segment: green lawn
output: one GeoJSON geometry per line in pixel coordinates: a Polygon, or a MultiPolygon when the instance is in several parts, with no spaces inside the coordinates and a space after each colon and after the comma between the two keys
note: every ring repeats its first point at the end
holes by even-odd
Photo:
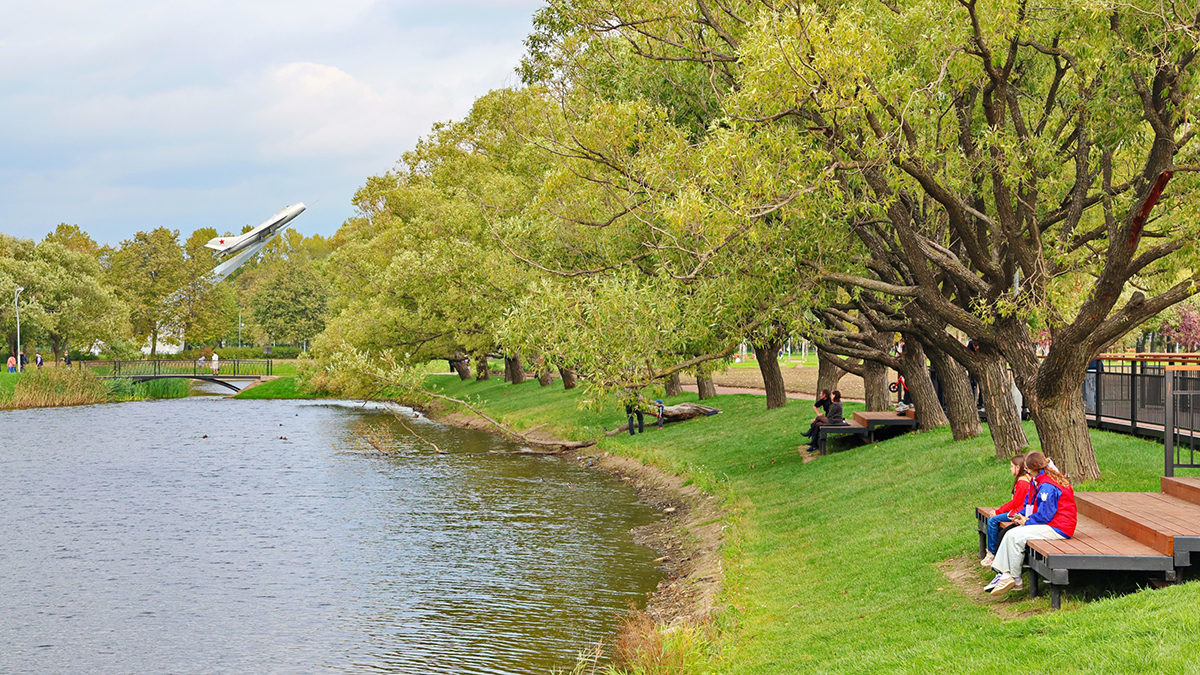
{"type": "Polygon", "coordinates": [[[0,401],[6,400],[12,397],[17,380],[20,375],[16,373],[0,372],[0,401]]]}
{"type": "MultiPolygon", "coordinates": [[[[634,456],[683,475],[726,498],[732,513],[726,546],[725,602],[733,608],[718,620],[724,631],[711,671],[723,673],[1065,673],[1200,673],[1200,581],[1160,590],[1113,594],[1100,585],[1069,587],[1063,611],[1050,613],[1046,596],[1030,602],[1019,592],[1011,592],[1005,607],[1033,615],[1006,621],[954,588],[938,568],[941,561],[978,550],[972,507],[1006,502],[1011,484],[1006,462],[996,460],[988,436],[954,443],[947,430],[905,436],[866,447],[840,440],[831,455],[804,465],[796,449],[813,414],[811,406],[795,400],[782,410],[766,411],[761,396],[720,396],[710,402],[724,413],[639,435],[603,439],[601,449],[634,456]]],[[[623,422],[623,411],[613,406],[580,411],[576,405],[582,394],[528,382],[517,386],[431,375],[430,385],[458,398],[467,397],[520,429],[550,421],[566,438],[584,438],[623,422]]],[[[1080,490],[1157,490],[1161,473],[1162,445],[1116,434],[1092,432],[1104,477],[1080,490]]],[[[979,567],[979,589],[990,575],[979,567]]],[[[693,393],[674,400],[696,400],[693,393]]]]}
{"type": "Polygon", "coordinates": [[[282,376],[276,379],[268,381],[236,394],[233,398],[244,399],[308,399],[325,398],[322,396],[301,392],[296,389],[294,377],[282,376]]]}

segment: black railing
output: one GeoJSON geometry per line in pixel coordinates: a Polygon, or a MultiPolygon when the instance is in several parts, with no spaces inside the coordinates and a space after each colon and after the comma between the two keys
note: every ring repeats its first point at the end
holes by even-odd
{"type": "Polygon", "coordinates": [[[1172,476],[1175,468],[1200,468],[1200,354],[1156,354],[1151,355],[1105,355],[1099,370],[1089,368],[1084,385],[1084,403],[1089,425],[1102,429],[1164,439],[1164,475],[1172,476]]]}
{"type": "Polygon", "coordinates": [[[96,375],[104,377],[128,377],[135,378],[181,376],[194,377],[224,377],[228,378],[269,376],[273,374],[273,360],[219,359],[215,364],[206,358],[203,362],[192,359],[148,359],[146,360],[101,360],[80,362],[82,366],[91,369],[96,375]]]}

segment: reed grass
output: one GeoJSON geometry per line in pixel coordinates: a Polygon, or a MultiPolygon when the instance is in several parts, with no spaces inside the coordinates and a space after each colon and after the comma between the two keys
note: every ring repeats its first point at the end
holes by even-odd
{"type": "Polygon", "coordinates": [[[17,374],[0,374],[0,409],[55,407],[138,400],[183,398],[189,394],[190,385],[187,379],[165,379],[137,383],[127,379],[102,380],[89,370],[60,368],[46,368],[17,374]]]}
{"type": "Polygon", "coordinates": [[[137,400],[170,399],[183,398],[189,395],[190,387],[190,381],[186,379],[161,379],[142,382],[135,385],[133,398],[137,400]]]}
{"type": "Polygon", "coordinates": [[[46,368],[27,371],[16,380],[12,395],[7,402],[6,407],[17,408],[29,408],[80,405],[109,402],[109,388],[105,382],[86,371],[63,368],[46,368]]]}

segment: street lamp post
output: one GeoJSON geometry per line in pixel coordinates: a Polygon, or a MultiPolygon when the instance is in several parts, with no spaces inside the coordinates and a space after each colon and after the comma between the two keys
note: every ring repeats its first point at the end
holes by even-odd
{"type": "Polygon", "coordinates": [[[17,362],[18,372],[22,372],[22,367],[20,355],[21,351],[20,326],[19,306],[18,301],[20,293],[24,291],[24,287],[19,287],[15,289],[14,298],[14,307],[16,312],[17,332],[17,344],[16,348],[17,354],[17,362]]]}

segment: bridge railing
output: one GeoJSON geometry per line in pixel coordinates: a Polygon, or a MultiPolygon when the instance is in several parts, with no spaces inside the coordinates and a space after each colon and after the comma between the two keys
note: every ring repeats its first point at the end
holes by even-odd
{"type": "Polygon", "coordinates": [[[212,362],[206,359],[203,363],[193,359],[148,359],[146,360],[101,360],[80,362],[82,366],[91,369],[97,376],[122,377],[189,376],[211,377],[268,376],[273,374],[273,362],[269,359],[256,360],[238,359],[219,359],[215,370],[212,362]]]}

